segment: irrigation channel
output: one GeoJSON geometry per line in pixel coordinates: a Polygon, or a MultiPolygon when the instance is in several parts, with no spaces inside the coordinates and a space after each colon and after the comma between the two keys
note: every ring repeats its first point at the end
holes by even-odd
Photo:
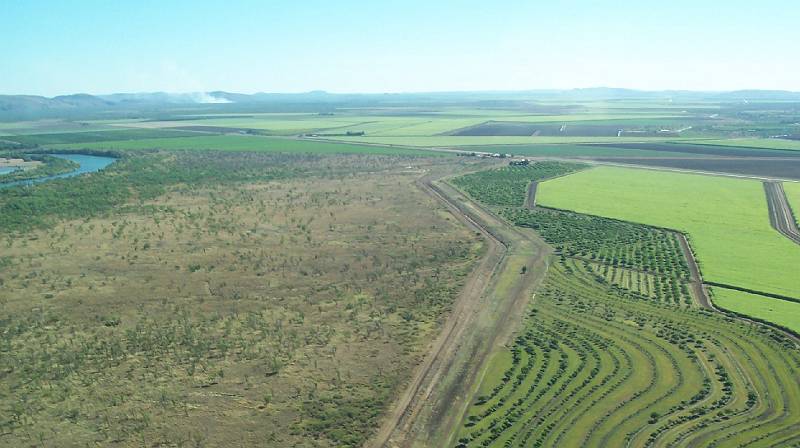
{"type": "Polygon", "coordinates": [[[47,182],[52,180],[72,177],[80,175],[99,171],[116,161],[116,158],[103,156],[98,156],[82,154],[47,154],[47,155],[64,159],[77,163],[80,167],[70,172],[56,175],[24,180],[3,183],[0,175],[0,189],[24,185],[28,186],[34,184],[47,182]]]}

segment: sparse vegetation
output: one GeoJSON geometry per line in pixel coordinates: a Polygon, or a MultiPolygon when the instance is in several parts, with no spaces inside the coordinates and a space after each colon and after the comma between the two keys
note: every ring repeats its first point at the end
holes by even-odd
{"type": "Polygon", "coordinates": [[[83,444],[220,446],[232,443],[292,445],[315,439],[319,446],[359,446],[369,437],[439,326],[481,246],[475,237],[435,211],[427,197],[412,185],[416,174],[397,169],[430,161],[366,156],[331,157],[196,153],[130,155],[104,173],[17,190],[3,199],[5,210],[34,197],[32,210],[52,225],[3,233],[0,272],[2,317],[0,327],[0,397],[2,443],[10,446],[83,444]],[[63,209],[56,201],[66,190],[78,200],[63,209]]]}

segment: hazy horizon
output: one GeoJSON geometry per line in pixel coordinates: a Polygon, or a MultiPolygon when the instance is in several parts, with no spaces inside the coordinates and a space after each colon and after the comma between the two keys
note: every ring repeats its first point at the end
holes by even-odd
{"type": "Polygon", "coordinates": [[[0,72],[0,93],[52,96],[77,93],[106,94],[121,92],[206,92],[211,91],[296,93],[322,90],[333,93],[403,93],[562,90],[603,86],[651,91],[672,90],[709,91],[762,90],[800,91],[800,61],[791,56],[800,33],[795,25],[800,19],[800,7],[788,0],[742,1],[701,3],[682,0],[659,6],[624,0],[608,6],[585,0],[538,5],[520,1],[436,3],[412,0],[397,6],[349,0],[333,4],[319,1],[262,3],[248,0],[217,2],[91,1],[74,2],[38,1],[7,3],[0,24],[4,30],[3,52],[6,69],[0,72]]]}
{"type": "Polygon", "coordinates": [[[46,95],[31,93],[0,93],[0,95],[39,96],[47,98],[76,95],[88,95],[101,97],[115,95],[145,95],[154,94],[179,95],[209,94],[219,92],[249,95],[263,94],[278,95],[298,95],[316,93],[335,95],[415,95],[438,94],[489,94],[496,93],[501,94],[547,92],[567,92],[583,90],[603,89],[614,90],[624,90],[648,93],[657,93],[676,92],[722,94],[740,91],[759,91],[763,92],[776,91],[791,93],[800,93],[800,90],[746,88],[727,90],[652,89],[636,89],[627,87],[609,86],[595,86],[593,87],[580,87],[557,89],[549,89],[539,88],[502,90],[496,89],[468,90],[405,91],[382,91],[372,92],[350,91],[333,91],[321,89],[313,89],[301,91],[268,91],[264,90],[244,91],[217,89],[198,91],[124,91],[98,92],[80,91],[59,93],[52,95],[46,95]]]}

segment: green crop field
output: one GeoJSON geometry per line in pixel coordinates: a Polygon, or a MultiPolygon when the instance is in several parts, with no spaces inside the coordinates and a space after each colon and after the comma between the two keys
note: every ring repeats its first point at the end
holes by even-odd
{"type": "Polygon", "coordinates": [[[545,182],[538,187],[537,204],[679,230],[687,232],[706,280],[800,298],[800,276],[786,275],[788,269],[800,265],[800,247],[770,228],[764,190],[760,182],[748,180],[667,172],[609,167],[599,167],[594,169],[545,182]]]}
{"type": "Polygon", "coordinates": [[[765,321],[772,322],[794,331],[800,333],[800,303],[774,299],[754,294],[723,288],[714,287],[712,291],[714,304],[724,309],[765,321]]]}
{"type": "Polygon", "coordinates": [[[115,149],[124,150],[147,149],[185,150],[253,151],[258,152],[314,153],[393,154],[424,155],[436,155],[437,153],[421,150],[394,148],[303,140],[240,135],[212,135],[191,137],[146,139],[51,145],[50,147],[58,149],[115,149]]]}
{"type": "Polygon", "coordinates": [[[291,135],[295,134],[349,126],[368,121],[359,117],[341,117],[335,116],[327,117],[316,114],[300,114],[298,115],[275,115],[232,118],[199,117],[195,119],[188,119],[138,122],[125,124],[131,126],[151,128],[161,128],[195,126],[208,126],[232,128],[255,129],[278,135],[291,135]]]}

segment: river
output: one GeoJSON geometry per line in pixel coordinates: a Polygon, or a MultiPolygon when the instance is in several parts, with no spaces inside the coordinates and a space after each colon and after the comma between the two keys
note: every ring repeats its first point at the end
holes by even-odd
{"type": "MultiPolygon", "coordinates": [[[[2,183],[2,177],[0,176],[0,189],[21,185],[31,185],[37,183],[41,183],[56,179],[72,177],[87,173],[96,172],[106,167],[117,160],[112,157],[96,156],[81,154],[49,154],[49,155],[69,160],[77,163],[81,166],[73,171],[56,175],[33,179],[2,183]]],[[[0,175],[7,173],[0,171],[0,175]]]]}

